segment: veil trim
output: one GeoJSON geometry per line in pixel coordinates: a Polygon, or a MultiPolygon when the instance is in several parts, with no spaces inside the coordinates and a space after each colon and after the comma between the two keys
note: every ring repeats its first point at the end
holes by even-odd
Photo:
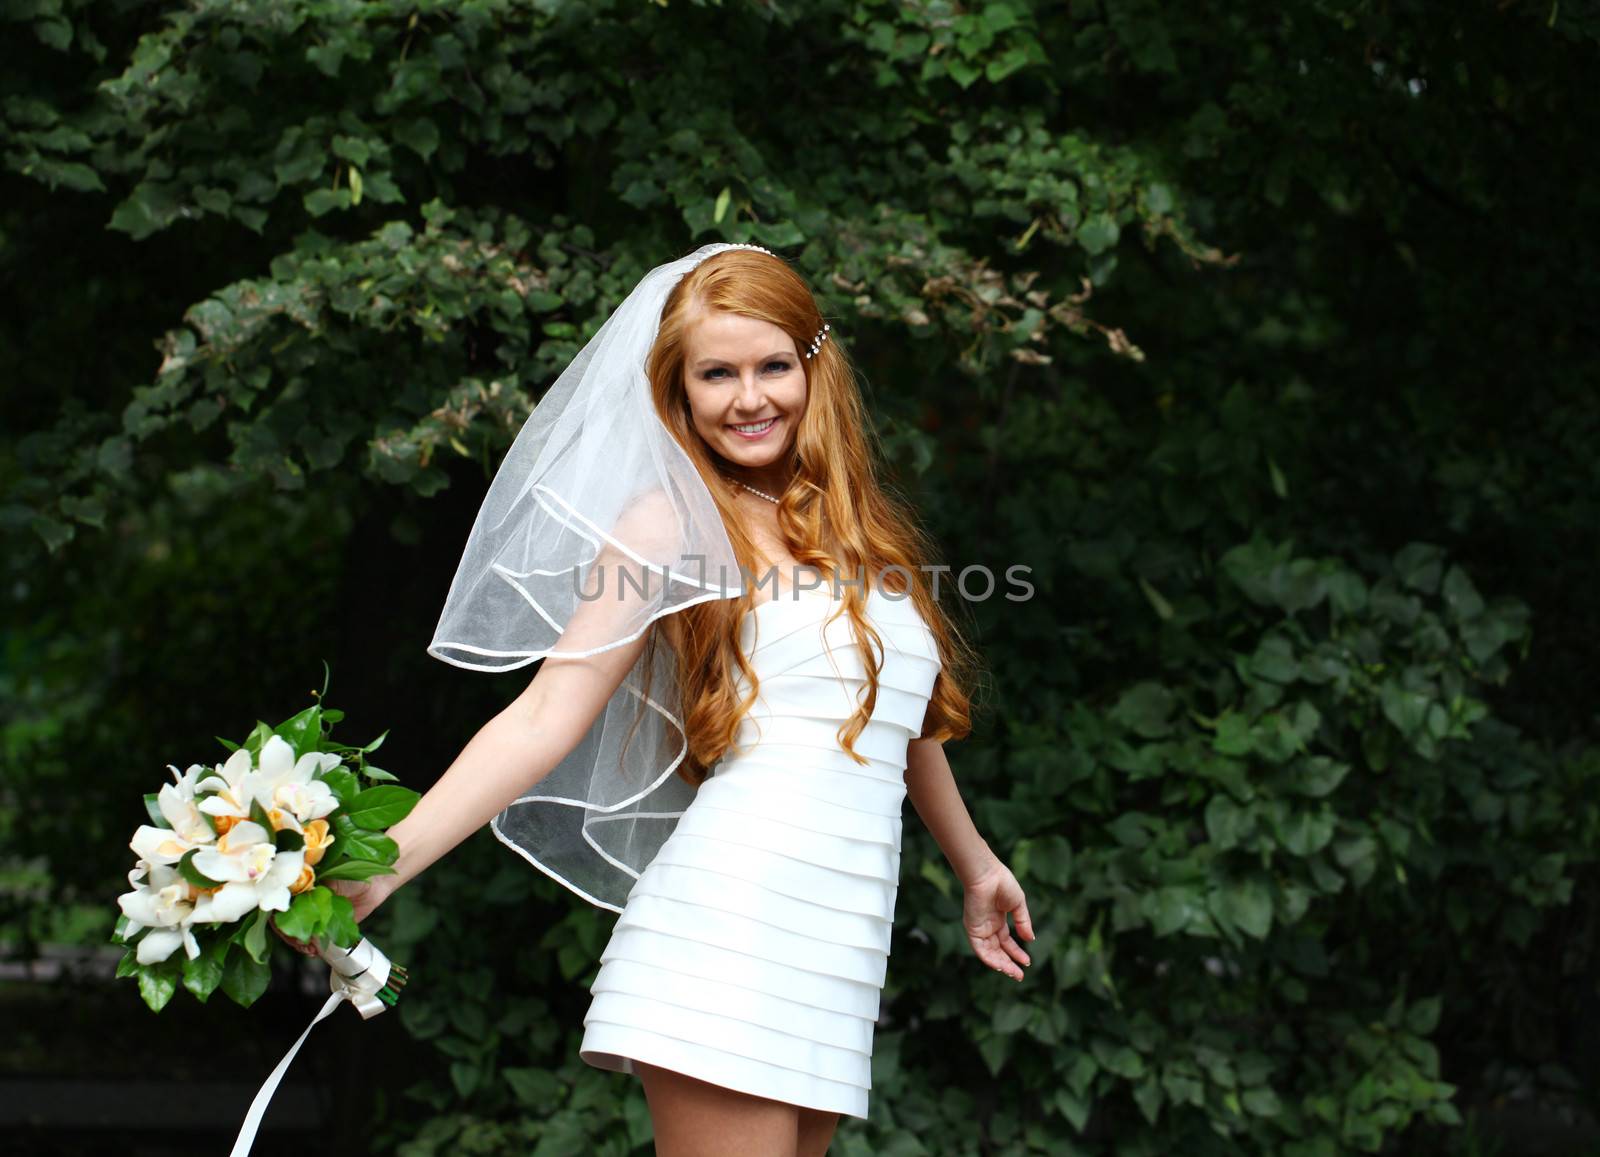
{"type": "Polygon", "coordinates": [[[681,746],[678,753],[656,779],[634,795],[611,805],[599,805],[563,796],[528,794],[516,799],[491,821],[490,828],[497,839],[523,856],[530,864],[596,906],[619,913],[623,908],[596,897],[539,859],[534,853],[506,835],[501,828],[501,819],[519,805],[542,803],[581,808],[596,815],[586,817],[580,830],[583,839],[596,854],[635,881],[642,874],[610,854],[595,841],[588,830],[590,824],[619,819],[679,819],[684,813],[684,809],[668,812],[633,812],[623,816],[613,814],[654,792],[680,765],[687,753],[687,739],[680,719],[647,695],[628,685],[627,690],[672,724],[680,736],[681,746]]]}

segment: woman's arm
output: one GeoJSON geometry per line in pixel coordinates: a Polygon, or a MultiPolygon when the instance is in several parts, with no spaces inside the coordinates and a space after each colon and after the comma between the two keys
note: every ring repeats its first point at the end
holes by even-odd
{"type": "Polygon", "coordinates": [[[914,739],[909,742],[905,777],[909,796],[918,814],[933,836],[964,887],[980,877],[998,860],[978,833],[956,785],[940,740],[914,739]]]}
{"type": "MultiPolygon", "coordinates": [[[[401,850],[392,876],[376,877],[373,894],[357,901],[358,917],[377,905],[383,898],[416,876],[548,776],[588,732],[647,645],[650,633],[664,624],[657,619],[636,640],[584,658],[547,657],[522,695],[479,729],[437,783],[425,793],[408,816],[388,831],[401,850]]],[[[578,601],[554,649],[581,652],[610,643],[641,618],[648,592],[659,590],[660,573],[637,559],[659,556],[669,546],[678,523],[659,494],[639,500],[613,526],[613,536],[630,545],[632,556],[607,542],[595,560],[583,598],[578,601]]]]}
{"type": "MultiPolygon", "coordinates": [[[[409,881],[548,776],[587,733],[644,648],[649,632],[628,644],[582,659],[547,658],[523,694],[481,727],[438,781],[425,793],[407,817],[388,830],[401,849],[394,877],[387,877],[390,892],[409,881]]],[[[564,634],[562,646],[573,647],[564,634]]]]}
{"type": "Polygon", "coordinates": [[[1020,982],[1031,959],[1012,934],[1006,916],[1013,918],[1018,936],[1029,941],[1036,939],[1024,893],[1014,876],[978,833],[956,787],[941,741],[916,739],[908,745],[906,781],[912,802],[963,885],[963,926],[975,954],[989,967],[1020,982]]]}
{"type": "MultiPolygon", "coordinates": [[[[328,886],[352,900],[354,918],[360,923],[400,888],[549,775],[589,730],[644,648],[656,622],[637,640],[587,658],[548,657],[520,696],[480,728],[439,780],[418,801],[408,816],[387,830],[400,851],[393,872],[360,882],[334,881],[328,886]]],[[[570,650],[588,649],[580,637],[595,645],[602,617],[595,604],[585,604],[573,617],[558,646],[570,650]]],[[[316,955],[316,947],[282,935],[278,934],[304,955],[316,955]]]]}

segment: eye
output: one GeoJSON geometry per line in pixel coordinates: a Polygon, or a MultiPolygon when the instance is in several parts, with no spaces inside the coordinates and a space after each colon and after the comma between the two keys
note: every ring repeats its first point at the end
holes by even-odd
{"type": "MultiPolygon", "coordinates": [[[[780,373],[786,372],[791,368],[791,363],[784,359],[774,359],[765,364],[764,369],[769,371],[774,370],[780,373]]],[[[717,376],[726,372],[723,367],[713,367],[704,371],[702,376],[707,380],[717,380],[717,376]]]]}

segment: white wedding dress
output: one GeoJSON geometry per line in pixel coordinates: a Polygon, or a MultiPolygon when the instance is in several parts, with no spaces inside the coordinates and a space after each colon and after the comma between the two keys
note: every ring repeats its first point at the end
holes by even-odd
{"type": "Polygon", "coordinates": [[[715,765],[665,843],[629,892],[594,979],[579,1056],[599,1068],[636,1074],[635,1058],[743,1092],[866,1118],[873,1040],[889,951],[898,882],[907,745],[920,733],[939,664],[936,642],[912,600],[874,586],[864,607],[885,648],[875,709],[853,747],[867,762],[856,764],[835,734],[865,694],[866,670],[841,599],[824,587],[783,591],[750,609],[740,623],[741,644],[759,678],[758,697],[738,726],[734,749],[715,765]]]}

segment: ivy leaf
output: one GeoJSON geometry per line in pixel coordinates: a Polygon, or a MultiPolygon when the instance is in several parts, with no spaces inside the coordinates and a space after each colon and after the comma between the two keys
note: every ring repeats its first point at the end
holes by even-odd
{"type": "Polygon", "coordinates": [[[1405,1017],[1405,1026],[1411,1032],[1421,1036],[1431,1034],[1437,1027],[1440,1017],[1442,1002],[1441,997],[1435,996],[1420,1000],[1410,1006],[1405,1017]]]}
{"type": "Polygon", "coordinates": [[[1272,897],[1266,884],[1260,879],[1253,878],[1225,885],[1213,893],[1211,906],[1213,914],[1257,939],[1265,938],[1271,928],[1273,912],[1272,897]]]}
{"type": "Polygon", "coordinates": [[[1087,1123],[1092,1105],[1089,1098],[1064,1087],[1057,1090],[1055,1097],[1055,1107],[1075,1130],[1081,1133],[1087,1123]]]}
{"type": "Polygon", "coordinates": [[[1154,1125],[1158,1119],[1160,1110],[1164,1102],[1165,1096],[1158,1078],[1153,1073],[1133,1088],[1133,1097],[1144,1118],[1149,1124],[1154,1125]]]}

